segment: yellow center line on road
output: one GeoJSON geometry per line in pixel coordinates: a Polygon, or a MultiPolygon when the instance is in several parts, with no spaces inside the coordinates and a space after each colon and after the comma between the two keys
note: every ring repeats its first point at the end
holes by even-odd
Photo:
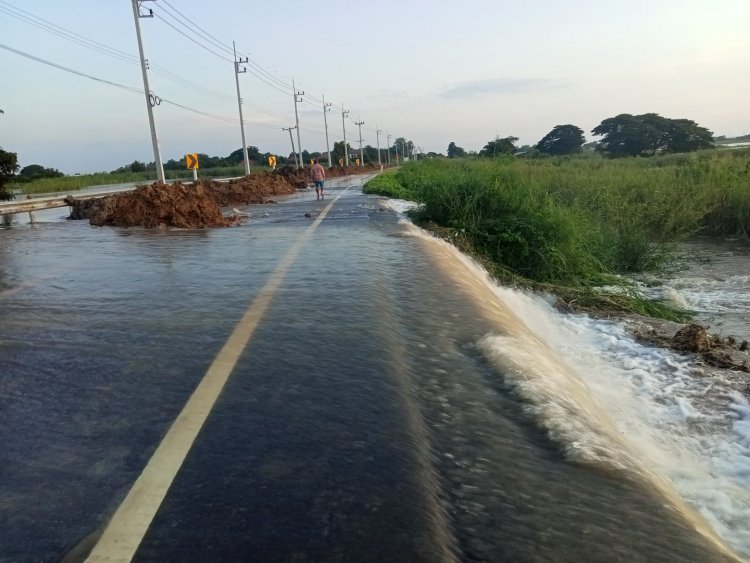
{"type": "Polygon", "coordinates": [[[144,469],[115,513],[87,559],[91,562],[127,562],[131,561],[176,475],[244,350],[302,247],[326,216],[335,202],[346,192],[347,188],[326,206],[313,223],[293,245],[249,307],[216,357],[203,378],[166,434],[144,469]]]}

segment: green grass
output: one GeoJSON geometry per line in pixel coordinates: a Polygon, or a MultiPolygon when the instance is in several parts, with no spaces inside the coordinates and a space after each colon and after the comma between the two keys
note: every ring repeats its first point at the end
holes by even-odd
{"type": "Polygon", "coordinates": [[[608,301],[610,305],[673,319],[677,315],[631,291],[624,295],[606,296],[589,290],[598,285],[612,283],[615,275],[660,271],[674,265],[674,244],[695,233],[747,236],[750,231],[750,151],[712,151],[687,155],[669,155],[652,158],[606,159],[595,155],[563,158],[433,160],[410,164],[391,174],[378,176],[366,185],[365,191],[416,201],[425,204],[413,216],[418,223],[429,226],[481,260],[497,278],[509,283],[541,286],[548,285],[588,292],[576,302],[608,301]]]}
{"type": "MultiPolygon", "coordinates": [[[[92,186],[137,182],[146,182],[150,183],[156,181],[156,171],[137,173],[100,173],[72,176],[65,176],[57,178],[45,178],[26,183],[10,183],[7,187],[11,190],[19,190],[23,194],[32,194],[66,192],[77,190],[92,186]]],[[[199,178],[227,177],[244,175],[244,168],[240,166],[222,168],[202,169],[198,171],[199,178]]],[[[165,170],[166,179],[180,179],[192,181],[193,177],[192,171],[184,170],[165,170]]],[[[251,171],[268,170],[264,167],[255,167],[251,171]]]]}

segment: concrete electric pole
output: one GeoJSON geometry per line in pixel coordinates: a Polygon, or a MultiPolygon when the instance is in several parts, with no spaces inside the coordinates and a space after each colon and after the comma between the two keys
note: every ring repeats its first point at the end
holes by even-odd
{"type": "Polygon", "coordinates": [[[328,131],[327,120],[327,113],[330,109],[331,103],[326,103],[324,96],[322,96],[323,104],[324,122],[325,126],[326,144],[327,151],[328,157],[328,167],[331,168],[332,166],[332,160],[330,148],[329,143],[328,131]]]}
{"type": "Polygon", "coordinates": [[[235,42],[233,40],[234,61],[234,65],[236,84],[238,103],[241,128],[242,150],[244,165],[245,175],[250,175],[250,169],[245,135],[242,105],[242,99],[240,94],[239,77],[238,79],[239,73],[245,73],[247,68],[243,67],[240,70],[240,65],[248,62],[248,58],[237,58],[235,42]]]}
{"type": "Polygon", "coordinates": [[[388,132],[386,136],[387,138],[387,163],[390,167],[391,161],[390,146],[390,140],[392,136],[391,136],[388,132]]]}
{"type": "Polygon", "coordinates": [[[157,176],[157,180],[162,183],[165,183],[165,178],[153,113],[153,107],[159,103],[160,99],[151,93],[148,80],[147,65],[144,55],[144,51],[139,22],[141,17],[149,18],[153,16],[153,11],[148,8],[148,13],[141,15],[140,10],[141,4],[145,1],[155,1],[153,0],[132,0],[132,4],[139,50],[142,73],[149,121],[157,176]]]}
{"type": "Polygon", "coordinates": [[[286,128],[282,128],[283,131],[289,131],[289,133],[292,149],[292,153],[295,163],[295,165],[298,169],[299,167],[297,160],[297,156],[295,152],[295,147],[293,141],[292,130],[296,129],[298,127],[294,126],[293,126],[286,128]]]}
{"type": "Polygon", "coordinates": [[[360,167],[364,166],[363,149],[363,144],[361,132],[361,126],[366,122],[362,121],[355,122],[359,129],[359,135],[360,157],[360,167]]]}
{"type": "Polygon", "coordinates": [[[379,136],[382,131],[383,130],[377,129],[377,124],[376,126],[376,140],[378,156],[378,166],[381,167],[382,165],[381,154],[379,142],[379,136]]]}
{"type": "Polygon", "coordinates": [[[344,110],[344,106],[342,101],[342,115],[343,137],[343,141],[344,145],[343,149],[345,154],[345,166],[349,166],[349,157],[347,143],[346,138],[346,134],[345,119],[349,114],[349,110],[344,110]]]}
{"type": "Polygon", "coordinates": [[[297,166],[298,168],[302,168],[304,164],[302,157],[302,153],[301,144],[299,124],[297,104],[302,101],[301,95],[304,95],[304,91],[298,93],[293,78],[293,90],[295,113],[296,126],[298,142],[299,162],[297,166]]]}

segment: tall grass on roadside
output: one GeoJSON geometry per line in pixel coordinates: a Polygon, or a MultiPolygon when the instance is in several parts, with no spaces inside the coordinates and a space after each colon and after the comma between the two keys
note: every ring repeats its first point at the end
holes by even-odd
{"type": "Polygon", "coordinates": [[[608,275],[658,270],[671,262],[671,244],[695,233],[745,235],[750,231],[750,151],[708,151],[698,154],[612,160],[596,157],[549,158],[545,159],[433,160],[403,166],[395,175],[370,182],[366,189],[424,203],[415,219],[467,234],[475,251],[520,276],[537,282],[578,286],[600,284],[608,275]]]}

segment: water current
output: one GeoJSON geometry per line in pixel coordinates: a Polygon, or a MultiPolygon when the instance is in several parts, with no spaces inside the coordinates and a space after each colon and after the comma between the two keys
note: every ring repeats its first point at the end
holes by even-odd
{"type": "MultiPolygon", "coordinates": [[[[496,286],[470,259],[410,225],[396,203],[362,195],[359,181],[343,179],[330,187],[331,210],[293,263],[135,554],[135,561],[727,561],[750,556],[750,422],[746,383],[737,373],[709,371],[688,358],[635,343],[623,323],[557,313],[547,299],[496,286]]],[[[19,224],[0,232],[0,561],[82,561],[234,327],[283,257],[324,206],[302,192],[275,205],[248,207],[249,221],[240,227],[205,231],[96,229],[83,222],[65,222],[59,209],[37,214],[38,226],[19,224]]],[[[703,241],[692,250],[713,255],[658,289],[686,303],[714,326],[741,337],[747,323],[749,254],[742,247],[703,241]]]]}

